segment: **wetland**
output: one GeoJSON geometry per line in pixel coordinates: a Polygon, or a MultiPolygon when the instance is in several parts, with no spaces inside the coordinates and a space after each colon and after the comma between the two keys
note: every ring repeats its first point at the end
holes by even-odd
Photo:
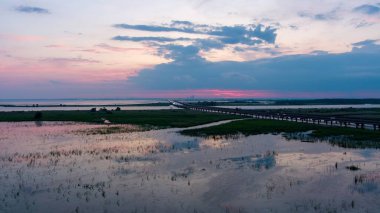
{"type": "Polygon", "coordinates": [[[42,112],[42,116],[36,120],[34,112],[1,114],[0,131],[0,212],[49,212],[53,209],[57,212],[278,212],[376,212],[380,207],[380,152],[378,148],[378,133],[366,129],[354,134],[355,129],[343,129],[288,122],[246,119],[241,117],[179,110],[161,111],[107,112],[42,112]],[[110,124],[103,124],[100,119],[110,120],[110,124]]]}

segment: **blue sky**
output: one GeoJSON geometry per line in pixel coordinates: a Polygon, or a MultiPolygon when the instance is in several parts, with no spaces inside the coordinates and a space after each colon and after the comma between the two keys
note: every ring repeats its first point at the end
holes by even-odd
{"type": "Polygon", "coordinates": [[[308,1],[296,0],[285,1],[277,0],[240,0],[236,1],[212,0],[154,1],[84,0],[80,1],[4,0],[0,4],[0,94],[0,98],[112,98],[135,97],[185,97],[194,95],[198,97],[322,98],[329,97],[380,97],[380,1],[312,0],[308,1]]]}

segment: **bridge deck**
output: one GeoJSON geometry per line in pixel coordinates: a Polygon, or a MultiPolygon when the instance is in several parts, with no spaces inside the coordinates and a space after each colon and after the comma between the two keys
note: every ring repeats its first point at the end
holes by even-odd
{"type": "Polygon", "coordinates": [[[313,115],[302,113],[287,113],[269,112],[265,112],[257,110],[239,109],[234,109],[217,107],[199,106],[194,104],[190,104],[176,101],[169,101],[177,107],[187,109],[200,111],[220,113],[237,115],[251,117],[259,119],[285,120],[289,121],[310,123],[323,125],[340,126],[345,127],[364,128],[376,130],[380,130],[380,121],[367,119],[355,118],[336,117],[320,115],[313,115]]]}

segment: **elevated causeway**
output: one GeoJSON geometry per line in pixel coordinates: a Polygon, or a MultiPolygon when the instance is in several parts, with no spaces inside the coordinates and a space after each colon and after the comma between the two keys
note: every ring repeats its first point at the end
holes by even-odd
{"type": "Polygon", "coordinates": [[[380,130],[380,121],[376,120],[373,120],[357,118],[333,117],[329,116],[306,114],[298,113],[287,113],[272,112],[269,110],[264,112],[261,110],[256,110],[240,109],[238,108],[234,109],[218,107],[200,106],[193,104],[170,100],[169,102],[176,107],[186,109],[206,112],[210,112],[226,114],[237,115],[255,118],[260,119],[281,120],[297,122],[308,123],[323,125],[337,126],[344,127],[359,128],[376,130],[380,130]]]}

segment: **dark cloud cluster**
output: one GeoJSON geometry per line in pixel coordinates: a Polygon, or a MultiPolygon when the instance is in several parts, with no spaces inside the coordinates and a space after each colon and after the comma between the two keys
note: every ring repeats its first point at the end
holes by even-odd
{"type": "Polygon", "coordinates": [[[113,26],[117,28],[145,31],[154,32],[173,32],[194,33],[202,33],[199,31],[195,29],[200,26],[199,25],[195,25],[190,22],[186,21],[172,21],[171,25],[166,26],[146,25],[139,25],[121,24],[117,24],[113,26]]]}
{"type": "MultiPolygon", "coordinates": [[[[196,34],[212,36],[221,42],[225,44],[242,44],[251,45],[263,42],[274,43],[276,39],[276,29],[270,26],[266,27],[262,24],[254,25],[246,25],[224,26],[203,25],[195,24],[191,22],[187,21],[173,21],[168,25],[164,25],[160,26],[154,25],[141,25],[119,24],[113,26],[117,28],[137,30],[143,31],[154,32],[178,32],[192,34],[196,34]]],[[[147,40],[152,39],[150,36],[147,40]]]]}
{"type": "Polygon", "coordinates": [[[353,49],[351,52],[338,54],[330,54],[326,52],[319,52],[308,54],[284,56],[273,58],[242,62],[220,61],[222,62],[209,62],[197,56],[198,49],[191,47],[171,46],[171,49],[169,58],[176,58],[173,62],[158,65],[151,69],[142,70],[137,76],[129,78],[128,83],[138,86],[145,89],[169,90],[200,89],[210,89],[210,88],[221,89],[266,90],[294,92],[300,91],[311,92],[341,92],[364,91],[380,91],[380,47],[373,39],[353,44],[353,49]]]}
{"type": "Polygon", "coordinates": [[[363,15],[375,17],[373,18],[367,18],[354,20],[354,23],[353,23],[356,28],[360,28],[372,26],[378,23],[377,19],[380,17],[380,3],[379,3],[375,5],[365,4],[358,6],[352,9],[352,12],[363,15]]]}
{"type": "MultiPolygon", "coordinates": [[[[380,59],[380,45],[376,44],[377,40],[368,40],[354,43],[351,51],[346,53],[334,54],[318,51],[307,54],[283,56],[272,58],[241,62],[230,61],[210,62],[200,56],[199,52],[214,49],[222,49],[227,45],[233,45],[234,51],[238,52],[250,50],[257,51],[263,51],[272,55],[277,55],[276,48],[269,48],[264,45],[275,44],[276,36],[276,28],[259,25],[216,26],[204,25],[198,25],[185,21],[175,21],[168,25],[163,26],[149,25],[117,25],[118,28],[140,30],[150,32],[176,32],[207,35],[209,38],[202,38],[190,39],[191,44],[187,46],[175,43],[179,40],[167,40],[155,37],[127,37],[129,41],[143,41],[150,42],[149,45],[156,47],[159,55],[172,60],[171,62],[157,65],[153,68],[140,71],[137,75],[128,79],[128,84],[134,85],[143,89],[154,90],[169,90],[218,89],[257,90],[267,90],[293,92],[301,91],[310,92],[341,92],[362,91],[380,91],[380,59]]],[[[322,15],[313,15],[314,19],[324,20],[329,19],[328,14],[322,15]]]]}
{"type": "Polygon", "coordinates": [[[50,13],[49,10],[42,8],[38,7],[24,6],[19,6],[15,8],[16,11],[24,13],[31,13],[44,14],[48,14],[50,13]]]}
{"type": "Polygon", "coordinates": [[[250,47],[256,46],[260,44],[275,44],[277,33],[276,34],[277,28],[270,26],[265,26],[261,24],[255,25],[245,25],[225,26],[207,25],[195,24],[188,21],[173,21],[169,24],[159,25],[141,25],[119,24],[113,26],[117,28],[143,31],[148,32],[159,32],[163,33],[168,32],[176,32],[195,35],[206,36],[208,38],[196,38],[182,37],[178,38],[166,37],[142,37],[120,36],[116,36],[112,38],[114,40],[123,41],[146,42],[155,47],[159,50],[158,53],[166,58],[180,61],[186,59],[190,60],[197,59],[202,59],[197,54],[201,51],[208,51],[212,49],[222,49],[227,45],[244,45],[250,47]],[[172,43],[179,41],[187,41],[191,42],[191,45],[185,46],[172,43]]]}
{"type": "Polygon", "coordinates": [[[172,59],[175,63],[182,63],[186,61],[204,61],[204,59],[198,55],[198,54],[201,49],[195,45],[191,45],[187,46],[170,44],[168,45],[164,45],[159,47],[158,50],[158,54],[168,59],[172,59]]]}
{"type": "Polygon", "coordinates": [[[379,3],[377,7],[376,5],[365,4],[354,8],[353,10],[354,12],[358,12],[363,14],[372,15],[379,15],[380,13],[380,7],[379,3]]]}
{"type": "Polygon", "coordinates": [[[352,52],[355,53],[380,53],[380,45],[377,45],[376,42],[380,41],[378,40],[374,40],[368,39],[370,40],[367,40],[359,42],[353,44],[353,47],[352,52]]]}

